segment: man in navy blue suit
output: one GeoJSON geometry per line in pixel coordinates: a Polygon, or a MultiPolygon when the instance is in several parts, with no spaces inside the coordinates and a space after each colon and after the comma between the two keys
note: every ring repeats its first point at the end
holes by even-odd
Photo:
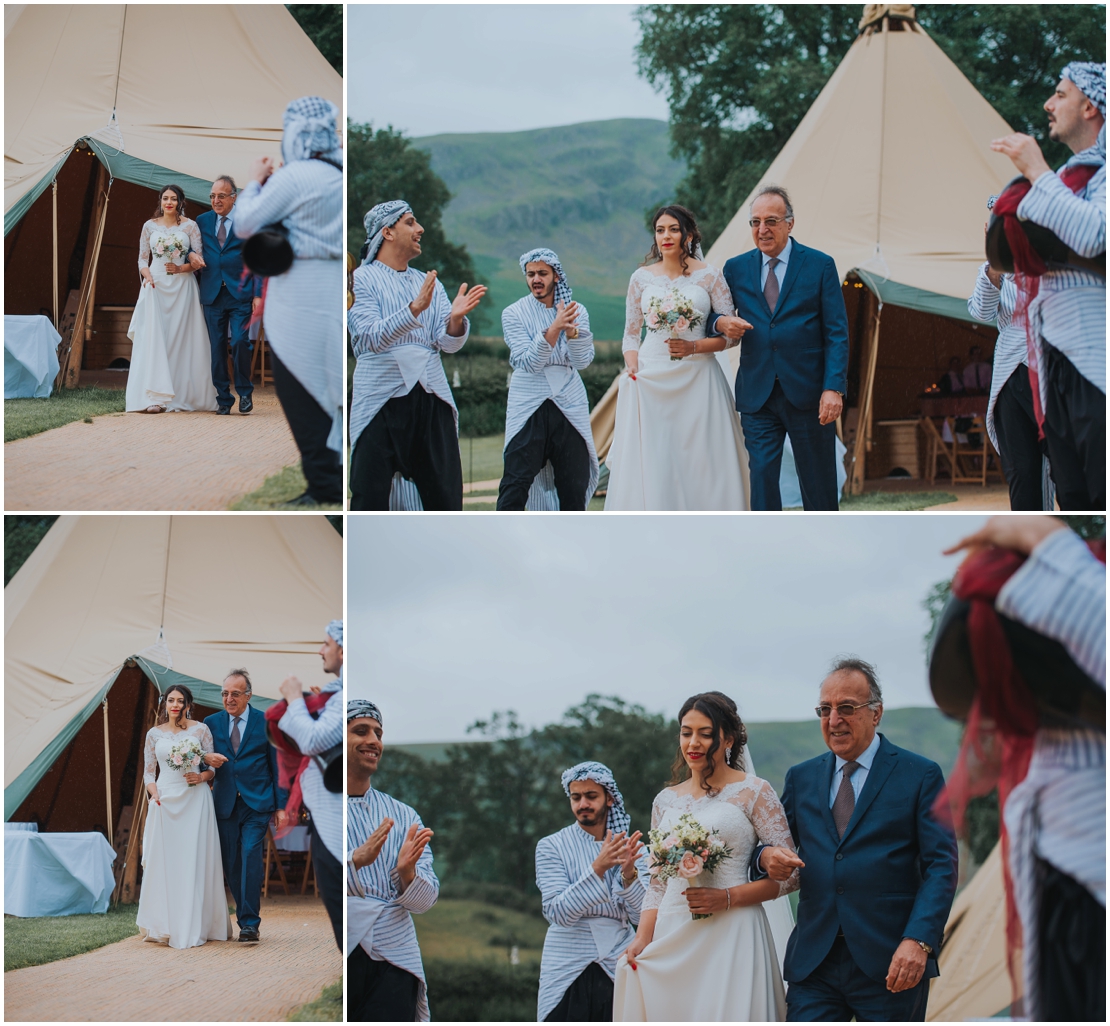
{"type": "Polygon", "coordinates": [[[197,216],[206,267],[200,272],[200,297],[210,340],[212,380],[217,391],[218,414],[228,415],[234,402],[227,367],[227,349],[229,325],[231,333],[231,349],[235,389],[239,397],[239,413],[246,414],[253,410],[251,371],[252,345],[249,338],[249,322],[253,311],[261,302],[261,279],[249,274],[243,283],[242,240],[232,230],[233,211],[237,190],[232,177],[224,175],[213,181],[210,197],[212,209],[197,216]]]}
{"type": "MultiPolygon", "coordinates": [[[[848,357],[848,326],[840,279],[832,258],[791,238],[795,215],[785,188],[765,186],[751,204],[750,223],[756,249],[726,261],[723,272],[739,315],[753,325],[743,336],[735,390],[749,461],[752,510],[782,510],[779,480],[784,441],[789,434],[805,510],[838,510],[835,456],[835,423],[843,408],[848,357]]],[[[710,323],[710,332],[737,338],[743,333],[737,318],[720,317],[710,323]]]]}
{"type": "MultiPolygon", "coordinates": [[[[223,681],[221,695],[225,712],[213,714],[204,719],[213,736],[215,752],[224,757],[216,771],[213,795],[225,875],[235,902],[240,942],[259,942],[261,890],[263,881],[263,850],[269,820],[277,808],[277,770],[275,749],[268,743],[264,714],[248,706],[253,690],[246,669],[235,669],[223,681]]],[[[284,813],[278,811],[279,825],[284,813]]]]}
{"type": "Polygon", "coordinates": [[[884,708],[875,669],[861,659],[839,659],[822,684],[818,712],[828,753],[789,769],[781,798],[797,849],[761,846],[752,854],[751,878],[786,879],[795,868],[801,868],[797,924],[786,947],[787,1021],[924,1021],[929,979],[938,975],[936,955],[957,886],[957,848],[954,834],[936,820],[931,809],[943,787],[942,771],[934,762],[895,746],[876,732],[884,708]]]}

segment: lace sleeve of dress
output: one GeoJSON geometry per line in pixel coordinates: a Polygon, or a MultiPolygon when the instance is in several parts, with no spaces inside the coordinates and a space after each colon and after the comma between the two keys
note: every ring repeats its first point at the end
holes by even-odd
{"type": "Polygon", "coordinates": [[[146,737],[144,760],[144,784],[156,783],[157,758],[155,750],[156,736],[156,731],[152,728],[148,733],[146,737]]]}
{"type": "Polygon", "coordinates": [[[203,750],[206,754],[210,754],[214,752],[214,741],[210,730],[205,723],[201,722],[197,728],[197,738],[203,750]]]}
{"type": "MultiPolygon", "coordinates": [[[[650,882],[643,899],[642,911],[660,908],[666,889],[666,882],[653,873],[650,882]]],[[[657,796],[653,803],[651,822],[651,826],[653,830],[657,828],[661,819],[662,813],[660,801],[662,794],[657,796]]]]}
{"type": "MultiPolygon", "coordinates": [[[[708,276],[707,288],[711,301],[712,308],[715,313],[726,316],[735,316],[737,313],[730,290],[721,271],[714,267],[708,276]]],[[[725,349],[740,345],[740,339],[731,339],[725,336],[725,349]]]]}
{"type": "Polygon", "coordinates": [[[150,237],[152,229],[151,221],[148,220],[144,225],[141,233],[140,242],[140,252],[138,264],[140,271],[149,266],[151,259],[150,237]]]}
{"type": "Polygon", "coordinates": [[[191,250],[203,259],[203,245],[201,235],[198,227],[195,221],[187,220],[181,224],[189,238],[191,250]]]}
{"type": "MultiPolygon", "coordinates": [[[[750,817],[760,842],[763,844],[796,850],[783,806],[770,784],[765,781],[761,781],[750,811],[750,817]]],[[[779,886],[779,896],[784,895],[799,888],[799,872],[795,870],[787,880],[781,882],[779,886]]]]}
{"type": "Polygon", "coordinates": [[[640,334],[644,320],[641,301],[644,288],[642,269],[638,269],[631,277],[626,302],[626,324],[622,344],[622,352],[630,350],[640,350],[640,334]]]}

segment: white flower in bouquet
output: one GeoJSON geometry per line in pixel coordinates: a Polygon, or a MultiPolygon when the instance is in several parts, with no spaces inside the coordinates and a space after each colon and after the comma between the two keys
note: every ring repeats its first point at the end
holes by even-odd
{"type": "MultiPolygon", "coordinates": [[[[677,289],[672,289],[662,296],[652,296],[649,300],[647,319],[649,327],[654,330],[666,326],[674,333],[681,333],[701,323],[702,315],[694,306],[692,301],[677,289]]],[[[681,360],[681,356],[672,356],[671,360],[681,360]]]]}
{"type": "MultiPolygon", "coordinates": [[[[168,765],[173,769],[183,773],[192,772],[199,772],[204,752],[199,743],[194,738],[186,737],[172,746],[168,760],[168,765]]],[[[196,784],[189,784],[190,788],[196,784]]]]}
{"type": "MultiPolygon", "coordinates": [[[[675,877],[692,880],[703,872],[711,872],[732,854],[731,849],[720,838],[716,830],[708,830],[687,812],[668,830],[652,829],[649,836],[652,874],[663,880],[675,877]]],[[[691,913],[693,919],[709,918],[711,914],[691,913]]]]}

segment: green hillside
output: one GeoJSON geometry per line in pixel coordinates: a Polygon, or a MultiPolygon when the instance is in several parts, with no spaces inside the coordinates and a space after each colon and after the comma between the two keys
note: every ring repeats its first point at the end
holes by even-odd
{"type": "Polygon", "coordinates": [[[630,274],[640,262],[651,242],[644,221],[648,210],[673,198],[674,187],[684,172],[684,163],[670,158],[667,123],[648,119],[620,119],[520,132],[439,135],[415,139],[413,144],[431,153],[433,168],[454,195],[444,214],[443,225],[451,241],[465,245],[475,259],[476,268],[490,283],[494,323],[499,327],[501,310],[526,293],[517,258],[526,250],[545,245],[559,253],[577,298],[587,306],[596,338],[617,339],[623,333],[624,298],[630,274]]]}
{"type": "MultiPolygon", "coordinates": [[[[777,792],[781,792],[787,770],[793,765],[823,753],[827,750],[821,735],[819,723],[815,716],[812,721],[800,721],[747,724],[758,775],[770,782],[777,792]]],[[[934,707],[886,710],[880,730],[892,743],[936,761],[947,777],[955,761],[959,746],[962,729],[960,725],[946,718],[934,707]]],[[[450,743],[426,743],[391,746],[430,761],[443,762],[450,743]]]]}

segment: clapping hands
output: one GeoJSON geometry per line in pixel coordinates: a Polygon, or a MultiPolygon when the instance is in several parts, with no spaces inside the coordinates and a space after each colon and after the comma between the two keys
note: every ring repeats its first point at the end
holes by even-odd
{"type": "Polygon", "coordinates": [[[424,851],[426,846],[434,834],[432,830],[414,823],[410,826],[397,858],[397,870],[403,890],[407,888],[414,878],[417,863],[424,851]]]}
{"type": "Polygon", "coordinates": [[[642,832],[638,831],[627,837],[625,830],[617,833],[608,830],[599,853],[592,864],[593,871],[601,878],[611,868],[620,865],[623,879],[627,880],[636,874],[636,862],[639,857],[643,847],[641,843],[642,832]]]}
{"type": "Polygon", "coordinates": [[[577,336],[577,327],[578,304],[572,300],[569,304],[559,303],[557,309],[558,311],[552,324],[544,334],[546,341],[553,347],[557,344],[560,334],[565,331],[570,339],[577,336]]]}

